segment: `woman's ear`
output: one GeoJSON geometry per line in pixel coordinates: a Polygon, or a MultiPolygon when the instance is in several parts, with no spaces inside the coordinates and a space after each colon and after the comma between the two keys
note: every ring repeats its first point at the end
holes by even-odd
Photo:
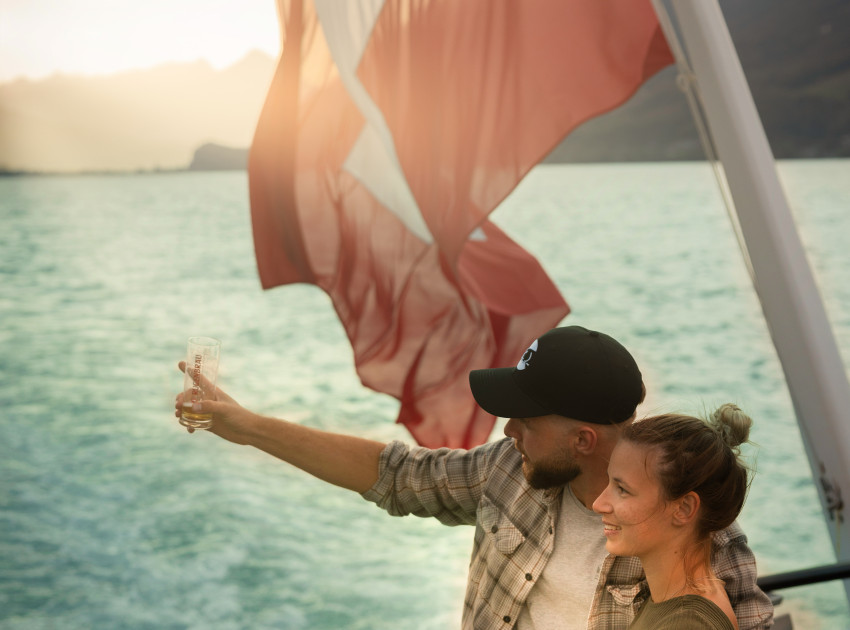
{"type": "Polygon", "coordinates": [[[687,525],[695,520],[699,510],[700,504],[700,497],[695,492],[691,491],[675,501],[676,506],[673,512],[673,522],[677,525],[687,525]]]}

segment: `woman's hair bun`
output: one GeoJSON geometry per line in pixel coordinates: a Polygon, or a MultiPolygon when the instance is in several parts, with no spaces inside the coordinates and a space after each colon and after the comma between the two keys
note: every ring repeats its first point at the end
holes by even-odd
{"type": "Polygon", "coordinates": [[[713,412],[710,418],[709,422],[724,440],[731,448],[735,448],[748,441],[749,434],[752,423],[752,419],[737,406],[731,403],[726,403],[713,412]]]}

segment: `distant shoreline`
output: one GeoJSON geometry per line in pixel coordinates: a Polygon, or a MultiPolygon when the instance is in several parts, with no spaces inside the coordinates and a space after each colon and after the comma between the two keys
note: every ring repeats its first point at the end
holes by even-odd
{"type": "MultiPolygon", "coordinates": [[[[115,176],[138,175],[171,174],[194,172],[208,172],[195,169],[191,169],[185,168],[163,169],[105,170],[79,171],[38,171],[16,170],[6,170],[0,169],[0,177],[43,177],[80,176],[115,176]]],[[[216,170],[240,170],[238,169],[209,169],[209,173],[216,170]]]]}
{"type": "MultiPolygon", "coordinates": [[[[112,176],[174,174],[248,171],[243,167],[212,167],[208,168],[188,167],[174,168],[140,169],[118,170],[62,171],[36,171],[0,169],[0,178],[29,177],[39,177],[112,176]]],[[[566,161],[542,161],[537,165],[576,164],[636,164],[684,162],[705,162],[705,158],[684,158],[680,159],[593,160],[581,161],[572,160],[566,161]]],[[[834,160],[850,159],[850,156],[826,156],[789,157],[776,158],[774,162],[834,160]]]]}

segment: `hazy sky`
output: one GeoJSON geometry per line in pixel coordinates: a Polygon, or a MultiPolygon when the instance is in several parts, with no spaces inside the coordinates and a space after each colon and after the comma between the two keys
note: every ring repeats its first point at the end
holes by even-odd
{"type": "Polygon", "coordinates": [[[54,73],[97,75],[132,69],[147,68],[170,61],[192,61],[203,58],[219,68],[232,64],[254,48],[276,56],[279,51],[279,33],[275,0],[0,0],[0,82],[22,77],[43,78],[54,73]]]}

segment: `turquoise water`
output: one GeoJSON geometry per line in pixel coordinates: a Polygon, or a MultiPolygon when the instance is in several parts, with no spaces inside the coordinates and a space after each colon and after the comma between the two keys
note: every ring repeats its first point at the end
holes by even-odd
{"type": "MultiPolygon", "coordinates": [[[[310,285],[260,291],[253,255],[244,173],[184,173],[129,176],[27,177],[0,180],[0,629],[174,628],[440,629],[458,627],[472,531],[418,519],[394,519],[352,494],[323,484],[259,452],[181,430],[170,412],[181,380],[175,366],[188,335],[211,335],[223,339],[221,385],[254,410],[380,440],[410,439],[394,422],[396,401],[361,387],[353,371],[350,349],[326,296],[310,285]]],[[[754,416],[757,475],[741,520],[764,574],[834,561],[782,374],[710,172],[704,164],[538,166],[494,215],[495,221],[540,258],[574,310],[566,321],[611,332],[637,354],[651,388],[644,412],[675,409],[694,413],[732,399],[754,416]]],[[[846,362],[850,365],[850,217],[850,160],[783,162],[779,167],[846,362]]],[[[840,584],[787,590],[781,610],[791,611],[799,628],[848,628],[850,616],[840,584]]]]}

